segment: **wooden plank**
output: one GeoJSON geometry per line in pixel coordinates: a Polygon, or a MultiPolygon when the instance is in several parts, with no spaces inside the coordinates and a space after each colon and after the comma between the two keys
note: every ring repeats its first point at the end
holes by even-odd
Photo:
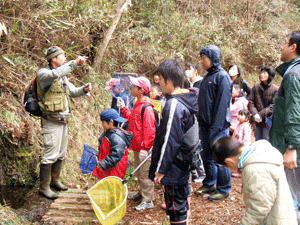
{"type": "Polygon", "coordinates": [[[76,198],[89,199],[88,195],[87,194],[83,194],[77,193],[79,194],[73,193],[59,193],[59,198],[76,198]]]}
{"type": "Polygon", "coordinates": [[[75,210],[79,211],[77,210],[89,211],[93,211],[93,209],[91,205],[83,205],[67,204],[57,204],[53,203],[51,206],[51,209],[66,210],[75,210]]]}
{"type": "Polygon", "coordinates": [[[75,216],[80,217],[78,216],[83,217],[95,217],[96,219],[96,216],[94,212],[94,211],[87,212],[81,211],[66,211],[60,210],[62,211],[55,210],[51,210],[53,209],[49,210],[46,214],[45,213],[46,217],[54,217],[58,216],[58,217],[62,216],[67,217],[77,217],[75,216]]]}
{"type": "Polygon", "coordinates": [[[75,189],[69,189],[68,191],[59,193],[58,199],[55,200],[51,205],[47,213],[43,216],[42,221],[50,221],[56,223],[60,223],[64,222],[70,224],[89,222],[100,224],[95,214],[91,204],[88,196],[85,190],[75,189]]]}
{"type": "Polygon", "coordinates": [[[68,218],[61,216],[63,217],[56,217],[43,220],[46,221],[50,221],[48,220],[55,222],[70,222],[74,223],[87,222],[94,222],[94,223],[98,222],[100,224],[99,220],[97,218],[93,218],[89,217],[89,218],[78,217],[74,216],[75,217],[68,218]]]}
{"type": "Polygon", "coordinates": [[[86,190],[78,189],[69,189],[64,193],[70,193],[68,192],[75,193],[86,193],[87,191],[86,190]]]}
{"type": "Polygon", "coordinates": [[[75,199],[69,198],[59,198],[57,199],[56,199],[54,203],[61,204],[91,204],[90,200],[88,199],[90,198],[84,199],[79,199],[73,198],[75,199]]]}

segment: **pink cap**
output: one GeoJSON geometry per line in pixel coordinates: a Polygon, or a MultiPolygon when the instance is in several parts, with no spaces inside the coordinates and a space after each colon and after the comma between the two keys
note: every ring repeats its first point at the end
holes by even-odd
{"type": "Polygon", "coordinates": [[[132,84],[141,88],[144,89],[145,93],[149,93],[151,90],[151,85],[149,79],[148,79],[145,77],[141,76],[136,78],[137,77],[133,77],[129,76],[130,80],[132,84]]]}
{"type": "Polygon", "coordinates": [[[105,90],[109,90],[114,86],[116,86],[120,84],[120,79],[116,78],[113,78],[109,80],[107,86],[106,85],[105,90]]]}

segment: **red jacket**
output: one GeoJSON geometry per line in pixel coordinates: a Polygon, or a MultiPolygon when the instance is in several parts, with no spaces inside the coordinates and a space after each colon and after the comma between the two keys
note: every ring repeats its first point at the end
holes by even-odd
{"type": "Polygon", "coordinates": [[[126,106],[122,108],[122,116],[128,120],[128,131],[133,131],[133,137],[129,149],[136,151],[145,150],[149,150],[153,146],[154,142],[156,129],[155,124],[155,117],[154,113],[153,108],[149,106],[145,109],[144,113],[144,117],[142,121],[141,115],[141,111],[144,104],[148,102],[153,104],[150,98],[146,97],[145,101],[136,101],[131,111],[126,106]]]}
{"type": "Polygon", "coordinates": [[[124,178],[127,169],[128,159],[128,151],[127,147],[129,146],[132,137],[132,133],[123,130],[119,128],[116,128],[103,133],[99,139],[99,146],[98,160],[101,168],[96,167],[93,172],[93,175],[97,176],[100,179],[104,178],[108,176],[116,176],[122,179],[124,178]]]}

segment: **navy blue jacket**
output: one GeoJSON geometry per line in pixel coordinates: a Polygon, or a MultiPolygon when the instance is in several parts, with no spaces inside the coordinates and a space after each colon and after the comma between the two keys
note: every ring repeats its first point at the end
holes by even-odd
{"type": "Polygon", "coordinates": [[[201,50],[200,54],[204,54],[210,58],[213,64],[213,65],[207,72],[201,83],[199,92],[198,103],[199,106],[198,117],[199,126],[204,128],[208,131],[210,140],[212,144],[219,133],[230,127],[231,114],[230,111],[230,104],[232,89],[232,81],[228,73],[221,67],[221,63],[220,59],[221,55],[220,51],[218,47],[214,45],[208,45],[201,50]]]}
{"type": "Polygon", "coordinates": [[[189,171],[177,165],[181,162],[175,159],[180,151],[184,151],[184,143],[183,141],[184,135],[193,125],[196,119],[195,115],[196,115],[198,108],[198,97],[197,90],[190,89],[189,92],[170,95],[166,95],[166,102],[162,112],[162,120],[157,133],[152,152],[152,159],[149,174],[150,179],[154,180],[155,172],[158,172],[165,175],[161,180],[161,184],[176,186],[181,185],[187,182],[189,178],[189,171]]]}

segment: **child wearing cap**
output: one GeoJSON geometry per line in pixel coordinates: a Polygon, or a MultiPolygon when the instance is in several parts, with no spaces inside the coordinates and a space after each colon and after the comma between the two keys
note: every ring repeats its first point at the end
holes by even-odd
{"type": "Polygon", "coordinates": [[[98,139],[99,143],[98,164],[92,174],[101,179],[102,179],[108,176],[116,176],[122,179],[124,178],[127,169],[128,155],[128,148],[131,142],[132,136],[132,132],[125,131],[124,129],[117,127],[117,123],[123,123],[128,121],[122,117],[121,117],[115,109],[105,109],[100,115],[101,120],[104,131],[98,139]]]}
{"type": "MultiPolygon", "coordinates": [[[[154,142],[156,129],[155,124],[155,116],[153,108],[154,106],[151,100],[147,95],[151,90],[150,81],[145,77],[130,77],[130,80],[133,85],[131,92],[132,96],[138,98],[134,105],[131,111],[125,104],[122,98],[118,98],[117,107],[121,108],[121,111],[124,118],[128,119],[128,130],[133,132],[133,136],[131,144],[129,148],[134,151],[134,166],[136,167],[150,154],[150,150],[154,142]],[[146,107],[142,119],[141,116],[141,112],[143,107],[146,103],[150,103],[152,105],[150,107],[146,107]]],[[[154,182],[148,178],[150,163],[151,165],[151,158],[149,158],[140,168],[136,173],[140,187],[139,191],[137,194],[127,197],[131,200],[136,201],[142,201],[139,205],[134,208],[137,210],[142,210],[154,207],[153,200],[154,202],[154,182]]]]}

